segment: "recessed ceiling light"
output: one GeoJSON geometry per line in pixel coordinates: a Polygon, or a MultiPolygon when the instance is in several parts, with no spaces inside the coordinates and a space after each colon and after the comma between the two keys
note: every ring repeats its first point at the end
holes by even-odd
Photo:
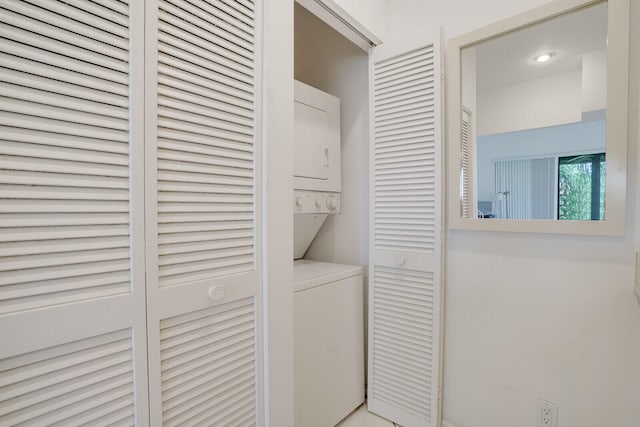
{"type": "Polygon", "coordinates": [[[534,57],[534,62],[539,63],[543,63],[548,61],[554,55],[551,53],[544,53],[534,57]]]}

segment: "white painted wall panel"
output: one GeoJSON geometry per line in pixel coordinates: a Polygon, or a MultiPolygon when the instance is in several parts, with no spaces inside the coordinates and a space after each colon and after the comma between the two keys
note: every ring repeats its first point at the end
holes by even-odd
{"type": "Polygon", "coordinates": [[[552,126],[578,122],[582,119],[582,73],[578,70],[531,81],[484,91],[477,94],[477,131],[479,136],[552,126]]]}
{"type": "Polygon", "coordinates": [[[606,50],[602,50],[593,52],[583,55],[582,66],[582,111],[587,112],[597,110],[606,109],[607,91],[606,87],[607,77],[607,54],[606,50]]]}

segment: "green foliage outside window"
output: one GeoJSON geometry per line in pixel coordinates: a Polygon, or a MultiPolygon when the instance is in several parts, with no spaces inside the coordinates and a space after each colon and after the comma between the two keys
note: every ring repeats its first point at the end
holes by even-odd
{"type": "Polygon", "coordinates": [[[604,153],[599,154],[565,157],[559,158],[558,195],[558,220],[595,220],[604,219],[605,199],[606,161],[604,153]]]}

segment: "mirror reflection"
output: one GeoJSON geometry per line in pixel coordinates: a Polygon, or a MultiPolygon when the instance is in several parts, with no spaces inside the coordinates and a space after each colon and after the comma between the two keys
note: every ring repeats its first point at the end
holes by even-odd
{"type": "Polygon", "coordinates": [[[603,2],[461,49],[462,100],[461,181],[462,216],[468,218],[587,220],[603,220],[606,201],[605,186],[606,174],[607,34],[607,3],[603,2]]]}

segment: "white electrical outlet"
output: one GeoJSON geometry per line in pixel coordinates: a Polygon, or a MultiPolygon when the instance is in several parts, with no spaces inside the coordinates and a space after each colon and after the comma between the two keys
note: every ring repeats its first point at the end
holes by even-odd
{"type": "Polygon", "coordinates": [[[538,412],[537,410],[538,418],[537,427],[557,427],[558,409],[557,404],[550,402],[542,400],[538,400],[538,412]]]}

